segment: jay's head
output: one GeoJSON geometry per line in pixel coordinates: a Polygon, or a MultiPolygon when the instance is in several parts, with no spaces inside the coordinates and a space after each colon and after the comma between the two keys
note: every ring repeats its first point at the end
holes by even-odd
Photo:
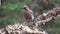
{"type": "Polygon", "coordinates": [[[26,5],[24,5],[23,9],[26,10],[30,10],[28,6],[26,5]]]}

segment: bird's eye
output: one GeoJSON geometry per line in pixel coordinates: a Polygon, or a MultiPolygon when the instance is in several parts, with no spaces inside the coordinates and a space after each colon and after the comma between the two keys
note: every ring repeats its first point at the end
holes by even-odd
{"type": "Polygon", "coordinates": [[[26,9],[26,7],[23,8],[26,9]]]}

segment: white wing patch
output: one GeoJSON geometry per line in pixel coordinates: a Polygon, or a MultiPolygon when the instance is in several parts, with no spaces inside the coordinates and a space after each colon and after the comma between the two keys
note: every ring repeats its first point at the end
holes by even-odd
{"type": "Polygon", "coordinates": [[[32,19],[30,20],[34,20],[34,14],[32,10],[30,10],[30,12],[32,19]]]}
{"type": "Polygon", "coordinates": [[[32,15],[32,20],[34,20],[34,15],[32,15]]]}

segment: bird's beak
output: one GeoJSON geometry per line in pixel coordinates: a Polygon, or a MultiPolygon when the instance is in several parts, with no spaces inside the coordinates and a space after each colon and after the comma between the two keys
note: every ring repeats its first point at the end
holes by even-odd
{"type": "Polygon", "coordinates": [[[25,8],[20,8],[23,9],[25,8]]]}

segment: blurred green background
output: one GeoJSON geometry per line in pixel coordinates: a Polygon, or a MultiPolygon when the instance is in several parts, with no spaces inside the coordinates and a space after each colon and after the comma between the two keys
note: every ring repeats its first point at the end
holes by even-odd
{"type": "MultiPolygon", "coordinates": [[[[24,5],[32,5],[33,6],[32,3],[34,4],[33,2],[34,2],[34,0],[32,1],[32,0],[2,0],[2,6],[0,6],[0,29],[1,27],[4,27],[11,24],[14,24],[14,23],[23,23],[25,20],[23,16],[23,9],[21,9],[24,5]]],[[[49,34],[60,34],[60,17],[56,18],[55,20],[50,21],[49,23],[47,23],[47,25],[45,26],[45,29],[49,34]]],[[[41,7],[42,7],[41,9],[38,10],[38,9],[37,10],[34,10],[31,8],[34,11],[38,12],[38,13],[43,13],[43,12],[46,12],[51,9],[51,7],[53,7],[52,4],[51,5],[48,5],[47,9],[42,6],[42,4],[41,4],[41,7]],[[42,9],[42,8],[44,8],[42,9]]],[[[52,1],[56,6],[60,6],[60,0],[49,0],[52,1]]],[[[50,2],[48,2],[48,0],[46,0],[47,2],[50,4],[50,2]]],[[[40,2],[41,3],[41,2],[40,2]]],[[[31,7],[31,6],[30,6],[31,7]]],[[[40,6],[39,6],[40,7],[40,6]]]]}

